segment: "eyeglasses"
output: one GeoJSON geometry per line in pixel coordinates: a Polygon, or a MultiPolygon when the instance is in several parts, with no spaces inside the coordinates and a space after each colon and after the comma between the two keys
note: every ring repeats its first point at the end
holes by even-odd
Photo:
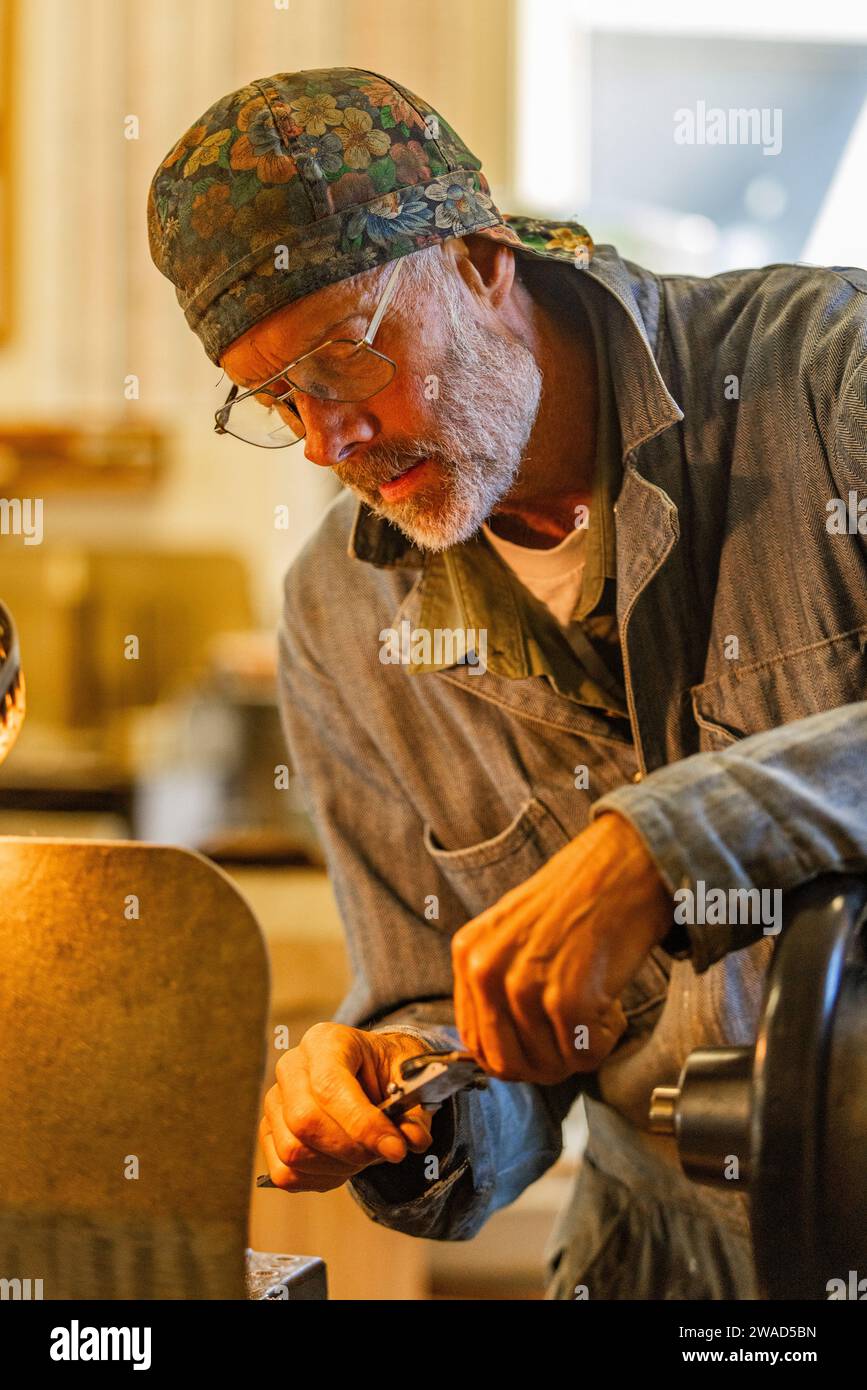
{"type": "Polygon", "coordinates": [[[395,288],[402,259],[398,257],[363,339],[333,339],[304,354],[255,388],[240,393],[237,385],[233,386],[223,406],[215,414],[215,432],[233,436],[258,447],[281,448],[296,444],[305,436],[306,428],[294,402],[296,391],[323,399],[348,402],[368,399],[388,385],[397,369],[394,361],[373,348],[372,344],[395,288]],[[290,383],[285,391],[276,389],[276,383],[290,383]]]}

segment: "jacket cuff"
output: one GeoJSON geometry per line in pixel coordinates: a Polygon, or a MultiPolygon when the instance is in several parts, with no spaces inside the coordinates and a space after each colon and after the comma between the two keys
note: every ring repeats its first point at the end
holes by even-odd
{"type": "MultiPolygon", "coordinates": [[[[461,1239],[459,1212],[472,1206],[474,1185],[470,1164],[468,1139],[473,1127],[466,1107],[474,1093],[461,1093],[444,1102],[432,1119],[432,1145],[421,1154],[408,1153],[400,1164],[374,1164],[354,1176],[347,1184],[352,1197],[373,1221],[404,1233],[432,1239],[461,1239]],[[429,1176],[431,1156],[438,1160],[434,1176],[429,1176]]],[[[416,1037],[434,1051],[447,1051],[461,1046],[457,1031],[423,1029],[414,1025],[382,1024],[368,1030],[382,1033],[397,1032],[416,1037]]]]}
{"type": "MultiPolygon", "coordinates": [[[[642,838],[668,891],[673,895],[686,888],[698,896],[698,884],[727,890],[788,889],[812,876],[798,856],[796,847],[760,796],[761,768],[756,768],[754,784],[748,757],[738,763],[737,776],[717,754],[698,754],[652,773],[642,784],[623,786],[599,799],[591,809],[591,818],[613,811],[626,818],[642,838]]],[[[728,953],[748,946],[763,935],[761,926],[747,922],[704,923],[688,920],[682,924],[688,939],[688,955],[699,974],[728,953]]],[[[675,938],[669,935],[662,944],[669,954],[678,955],[675,938]]]]}
{"type": "MultiPolygon", "coordinates": [[[[352,1196],[374,1221],[405,1233],[437,1240],[467,1240],[476,1234],[495,1211],[511,1202],[554,1163],[562,1150],[562,1121],[577,1093],[574,1077],[562,1085],[547,1087],[490,1079],[487,1088],[462,1090],[434,1117],[434,1137],[440,1165],[432,1177],[425,1171],[424,1156],[408,1155],[400,1165],[391,1165],[391,1173],[382,1173],[386,1165],[375,1164],[355,1176],[348,1184],[352,1196]],[[405,1168],[410,1178],[408,1188],[394,1192],[391,1186],[400,1170],[405,1168]],[[453,1132],[449,1134],[447,1106],[452,1106],[453,1132]],[[442,1113],[444,1124],[436,1127],[442,1113]]],[[[412,1028],[413,1033],[439,1049],[463,1047],[457,1029],[445,1024],[435,1029],[412,1028]]],[[[378,1031],[410,1031],[394,1020],[380,1027],[378,1031]]]]}
{"type": "Polygon", "coordinates": [[[675,921],[667,934],[657,945],[670,957],[677,960],[691,959],[693,952],[692,944],[687,925],[675,921]]]}

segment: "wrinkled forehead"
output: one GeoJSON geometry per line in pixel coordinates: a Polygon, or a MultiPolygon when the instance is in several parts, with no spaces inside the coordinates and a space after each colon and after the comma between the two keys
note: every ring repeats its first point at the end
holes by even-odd
{"type": "Polygon", "coordinates": [[[301,356],[344,328],[360,335],[364,325],[360,320],[370,317],[376,305],[376,272],[369,272],[332,284],[278,309],[264,317],[228,346],[221,357],[221,365],[234,381],[245,387],[257,385],[267,376],[301,356]]]}

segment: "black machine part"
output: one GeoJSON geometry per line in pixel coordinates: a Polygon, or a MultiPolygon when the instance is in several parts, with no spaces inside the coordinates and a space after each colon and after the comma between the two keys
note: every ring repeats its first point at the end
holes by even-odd
{"type": "Polygon", "coordinates": [[[731,1187],[734,1182],[748,1187],[757,1276],[763,1296],[773,1299],[827,1299],[831,1279],[846,1280],[851,1270],[867,1274],[867,1044],[867,881],[851,876],[825,876],[787,895],[783,925],[768,974],[756,1046],[696,1050],[686,1060],[677,1087],[657,1087],[651,1100],[650,1125],[654,1131],[674,1135],[684,1173],[697,1181],[731,1187]]]}
{"type": "Polygon", "coordinates": [[[10,611],[0,602],[0,761],[2,761],[17,736],[24,714],[24,682],[21,670],[20,654],[16,630],[10,611]]]}

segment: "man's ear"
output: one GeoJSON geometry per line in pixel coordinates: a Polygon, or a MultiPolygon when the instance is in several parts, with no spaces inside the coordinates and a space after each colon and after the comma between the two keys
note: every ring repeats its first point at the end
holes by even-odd
{"type": "Polygon", "coordinates": [[[451,238],[443,244],[443,251],[450,250],[454,256],[457,270],[472,291],[488,301],[492,308],[500,308],[511,292],[514,283],[516,270],[514,251],[508,246],[475,233],[464,237],[451,238]]]}

